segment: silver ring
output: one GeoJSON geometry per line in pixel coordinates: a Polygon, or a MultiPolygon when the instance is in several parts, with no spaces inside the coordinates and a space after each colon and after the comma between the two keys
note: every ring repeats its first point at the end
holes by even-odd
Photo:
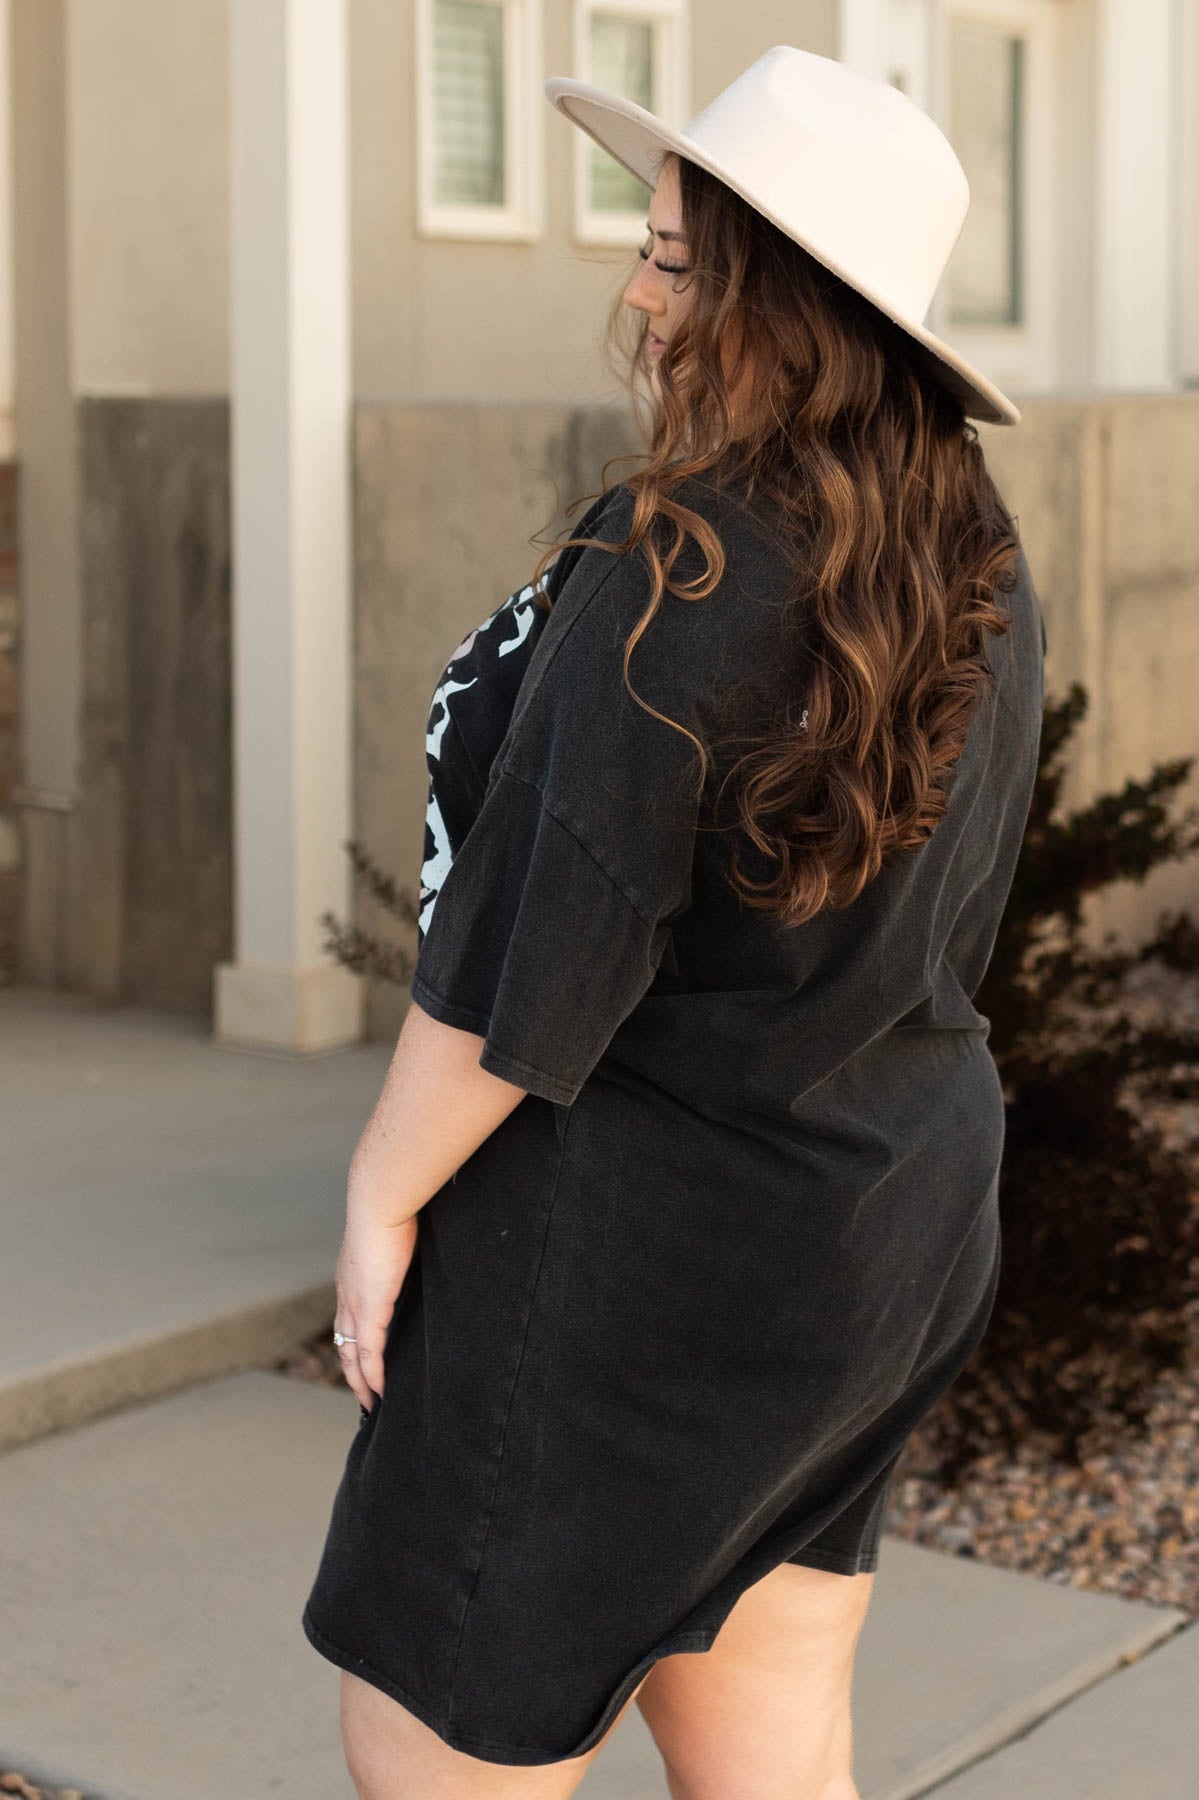
{"type": "Polygon", "coordinates": [[[335,1345],[340,1346],[349,1343],[357,1343],[358,1340],[354,1337],[343,1336],[339,1331],[333,1331],[333,1341],[335,1345]]]}

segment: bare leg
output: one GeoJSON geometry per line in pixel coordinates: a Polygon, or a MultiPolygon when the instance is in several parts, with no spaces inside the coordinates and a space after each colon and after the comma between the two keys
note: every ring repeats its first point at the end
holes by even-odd
{"type": "Polygon", "coordinates": [[[359,1800],[568,1800],[641,1689],[635,1691],[598,1744],[582,1756],[557,1763],[534,1766],[501,1765],[480,1760],[448,1746],[430,1727],[377,1687],[346,1671],[342,1671],[341,1724],[344,1753],[359,1800]]]}
{"type": "Polygon", "coordinates": [[[873,1572],[850,1577],[785,1562],[747,1589],[730,1612],[710,1652],[668,1655],[653,1666],[635,1698],[665,1761],[672,1800],[859,1800],[853,1774],[851,1691],[854,1655],[873,1587],[873,1572]]]}

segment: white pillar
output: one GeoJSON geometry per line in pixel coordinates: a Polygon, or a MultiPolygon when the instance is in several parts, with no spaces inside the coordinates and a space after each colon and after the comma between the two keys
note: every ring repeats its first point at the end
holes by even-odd
{"type": "Polygon", "coordinates": [[[918,105],[936,116],[938,95],[943,93],[943,72],[939,66],[946,0],[837,0],[837,58],[861,72],[896,85],[918,105]]]}
{"type": "Polygon", "coordinates": [[[837,8],[837,58],[861,73],[885,80],[891,77],[892,0],[839,0],[837,8]]]}
{"type": "Polygon", "coordinates": [[[1176,198],[1179,173],[1176,165],[1178,13],[1173,0],[1096,0],[1095,381],[1102,389],[1162,391],[1175,385],[1175,318],[1178,260],[1176,198]]]}
{"type": "Polygon", "coordinates": [[[12,210],[12,140],[10,90],[10,61],[11,17],[9,0],[0,0],[0,460],[11,458],[15,451],[14,394],[15,385],[13,255],[12,210]]]}
{"type": "Polygon", "coordinates": [[[223,1041],[305,1053],[356,1041],[362,1033],[362,981],[321,951],[323,911],[348,912],[352,873],[343,843],[351,834],[351,724],[350,401],[345,0],[231,0],[231,350],[233,557],[233,731],[236,960],[215,971],[214,1036],[223,1041]]]}
{"type": "Polygon", "coordinates": [[[1191,0],[1175,0],[1175,17],[1179,53],[1177,60],[1177,199],[1175,211],[1178,260],[1176,307],[1176,357],[1178,377],[1185,385],[1199,386],[1199,15],[1191,0]]]}

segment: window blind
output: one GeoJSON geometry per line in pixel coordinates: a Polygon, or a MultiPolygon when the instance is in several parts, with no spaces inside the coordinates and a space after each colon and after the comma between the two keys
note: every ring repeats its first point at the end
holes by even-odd
{"type": "Polygon", "coordinates": [[[503,41],[504,6],[496,0],[433,0],[433,115],[434,199],[439,205],[502,206],[505,202],[504,163],[505,130],[503,41]]]}
{"type": "Polygon", "coordinates": [[[945,277],[951,323],[974,326],[1005,326],[1023,323],[1023,135],[1025,64],[1024,38],[981,23],[959,20],[952,22],[949,49],[950,136],[971,185],[971,207],[945,277]]]}
{"type": "MultiPolygon", "coordinates": [[[[595,11],[589,17],[589,80],[599,87],[611,89],[651,111],[654,103],[654,25],[649,21],[595,11]]],[[[591,144],[589,160],[589,199],[592,210],[611,212],[642,211],[648,188],[597,145],[591,144]]]]}

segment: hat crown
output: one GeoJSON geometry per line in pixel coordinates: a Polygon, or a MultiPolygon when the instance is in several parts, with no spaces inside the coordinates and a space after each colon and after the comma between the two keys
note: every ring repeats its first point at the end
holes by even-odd
{"type": "Polygon", "coordinates": [[[898,88],[841,63],[791,46],[777,45],[765,52],[683,128],[684,135],[724,167],[728,185],[745,188],[760,206],[801,237],[821,260],[852,273],[855,283],[887,297],[888,308],[922,324],[963,226],[971,202],[968,181],[953,147],[934,121],[898,88]]]}
{"type": "Polygon", "coordinates": [[[786,45],[773,45],[680,131],[625,96],[567,76],[554,76],[545,82],[546,98],[650,189],[658,185],[664,157],[676,154],[704,168],[907,332],[926,352],[926,370],[961,401],[969,416],[1010,425],[1020,423],[1020,409],[961,354],[923,323],[971,205],[969,183],[951,144],[935,122],[899,89],[837,61],[786,45]]]}

